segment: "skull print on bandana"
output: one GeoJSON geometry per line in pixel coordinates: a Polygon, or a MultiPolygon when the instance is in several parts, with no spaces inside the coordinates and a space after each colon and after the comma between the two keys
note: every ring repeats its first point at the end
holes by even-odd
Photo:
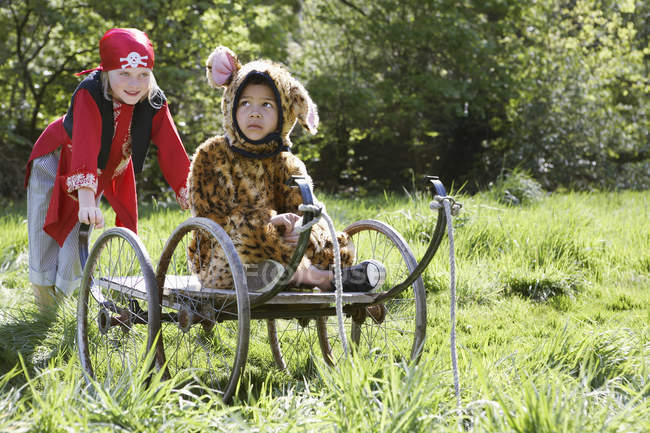
{"type": "Polygon", "coordinates": [[[126,57],[120,58],[120,62],[126,62],[120,67],[123,69],[129,67],[133,68],[142,67],[147,67],[147,62],[142,60],[147,60],[149,56],[142,56],[136,52],[130,52],[126,57]]]}

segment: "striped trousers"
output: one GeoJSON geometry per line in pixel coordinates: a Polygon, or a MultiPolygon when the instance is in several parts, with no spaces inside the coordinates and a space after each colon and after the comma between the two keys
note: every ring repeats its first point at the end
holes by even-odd
{"type": "MultiPolygon", "coordinates": [[[[33,160],[27,191],[28,236],[29,250],[29,279],[31,283],[43,286],[55,286],[57,291],[70,296],[80,284],[82,272],[78,248],[79,225],[78,221],[66,239],[62,247],[42,229],[44,224],[56,176],[59,157],[59,152],[57,151],[33,160]]],[[[70,217],[77,218],[77,214],[70,217]]]]}

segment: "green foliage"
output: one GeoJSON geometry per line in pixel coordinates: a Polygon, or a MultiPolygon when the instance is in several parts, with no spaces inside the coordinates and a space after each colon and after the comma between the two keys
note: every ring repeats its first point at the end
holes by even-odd
{"type": "Polygon", "coordinates": [[[505,118],[494,120],[493,124],[501,133],[491,141],[483,162],[496,169],[518,165],[531,172],[546,188],[553,189],[560,186],[582,189],[591,188],[647,188],[649,184],[648,146],[650,83],[648,79],[648,53],[650,49],[647,30],[648,2],[624,2],[581,0],[576,1],[542,1],[527,9],[518,25],[519,32],[506,36],[511,56],[508,60],[510,72],[516,83],[515,94],[505,104],[505,118]]]}
{"type": "Polygon", "coordinates": [[[310,88],[326,120],[317,139],[300,141],[302,155],[313,157],[307,165],[316,173],[315,179],[327,188],[362,193],[368,189],[398,189],[407,184],[413,174],[436,173],[449,180],[468,181],[472,188],[485,185],[500,170],[523,167],[548,188],[628,187],[645,188],[648,184],[648,154],[647,5],[641,2],[618,5],[611,1],[542,2],[406,1],[341,2],[309,1],[304,6],[304,26],[297,50],[292,53],[292,64],[308,73],[310,88]]]}
{"type": "MultiPolygon", "coordinates": [[[[350,195],[389,189],[398,191],[420,174],[436,174],[474,190],[484,188],[500,174],[519,167],[547,188],[648,188],[648,113],[649,3],[638,0],[521,1],[381,0],[300,0],[264,1],[119,0],[89,4],[78,0],[17,0],[0,4],[0,24],[5,29],[0,38],[0,109],[7,115],[0,118],[0,197],[22,197],[23,166],[34,142],[47,123],[64,114],[79,79],[72,74],[98,64],[97,42],[105,30],[113,26],[136,26],[150,34],[156,49],[156,77],[169,99],[171,110],[189,154],[209,136],[221,133],[220,92],[206,86],[203,63],[211,50],[219,43],[233,48],[244,62],[263,55],[284,63],[306,84],[320,110],[320,132],[312,138],[298,129],[294,133],[295,149],[321,188],[350,195]]],[[[138,180],[140,196],[146,199],[170,200],[169,190],[159,173],[153,152],[138,180]]]]}
{"type": "Polygon", "coordinates": [[[328,188],[398,189],[408,184],[413,174],[436,173],[447,179],[463,180],[473,169],[475,155],[481,153],[481,142],[490,136],[488,120],[502,112],[503,103],[509,92],[509,78],[498,61],[501,32],[508,26],[506,19],[519,13],[519,2],[388,1],[345,2],[305,1],[303,16],[304,24],[298,48],[292,52],[292,64],[308,73],[309,86],[325,121],[318,138],[304,145],[310,147],[307,154],[315,154],[313,147],[318,149],[317,158],[309,163],[316,173],[315,178],[328,188]],[[340,173],[339,179],[332,179],[331,172],[340,173]]]}
{"type": "Polygon", "coordinates": [[[544,192],[540,184],[531,176],[528,173],[516,168],[508,173],[501,173],[496,180],[489,188],[489,195],[498,201],[504,204],[515,205],[525,205],[540,201],[543,198],[544,192]]]}

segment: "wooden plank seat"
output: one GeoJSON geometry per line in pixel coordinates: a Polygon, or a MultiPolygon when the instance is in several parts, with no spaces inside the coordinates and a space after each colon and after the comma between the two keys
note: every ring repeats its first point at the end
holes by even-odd
{"type": "MultiPolygon", "coordinates": [[[[163,305],[173,307],[178,298],[207,299],[217,299],[222,300],[235,299],[235,290],[202,288],[197,278],[192,276],[166,275],[163,291],[163,305]]],[[[264,304],[295,306],[299,305],[328,304],[334,304],[336,300],[335,292],[316,292],[294,289],[287,291],[281,291],[264,304]]],[[[101,287],[118,291],[128,296],[143,300],[147,299],[144,279],[138,276],[103,278],[98,282],[101,287]]],[[[372,303],[378,295],[377,293],[357,292],[346,292],[342,294],[342,304],[363,304],[372,303]]],[[[252,300],[262,295],[252,290],[249,294],[252,300]]]]}

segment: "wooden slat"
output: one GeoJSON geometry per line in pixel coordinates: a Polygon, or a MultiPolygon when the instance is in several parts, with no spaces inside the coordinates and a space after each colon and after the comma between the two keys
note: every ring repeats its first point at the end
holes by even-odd
{"type": "MultiPolygon", "coordinates": [[[[105,289],[114,290],[124,294],[128,296],[144,300],[147,300],[146,288],[144,278],[137,276],[129,276],[125,277],[113,277],[109,278],[105,277],[100,278],[97,282],[97,285],[105,289]]],[[[96,297],[99,295],[94,288],[92,290],[96,297]]]]}
{"type": "MultiPolygon", "coordinates": [[[[165,285],[163,293],[164,297],[184,296],[207,299],[235,299],[236,296],[234,290],[202,288],[196,276],[167,275],[165,281],[165,285]]],[[[336,299],[334,292],[314,292],[287,291],[278,293],[265,304],[295,305],[306,304],[334,304],[336,299]]],[[[110,280],[102,279],[100,285],[143,300],[147,299],[144,279],[136,277],[115,277],[110,280]]],[[[342,300],[343,304],[358,303],[371,303],[378,295],[374,293],[356,292],[354,293],[342,293],[342,300]]],[[[250,292],[251,300],[262,295],[258,293],[250,292]]]]}
{"type": "MultiPolygon", "coordinates": [[[[170,293],[175,293],[193,297],[202,298],[235,299],[235,294],[234,290],[221,289],[201,288],[199,283],[195,276],[188,277],[184,276],[171,275],[166,277],[165,286],[165,294],[170,293]]],[[[287,291],[280,292],[264,304],[300,305],[301,304],[326,304],[335,303],[335,292],[316,292],[287,291]]],[[[342,293],[342,301],[344,304],[353,303],[368,303],[374,301],[377,295],[373,293],[342,293]]],[[[260,293],[252,292],[249,292],[251,300],[262,295],[260,293]]]]}

